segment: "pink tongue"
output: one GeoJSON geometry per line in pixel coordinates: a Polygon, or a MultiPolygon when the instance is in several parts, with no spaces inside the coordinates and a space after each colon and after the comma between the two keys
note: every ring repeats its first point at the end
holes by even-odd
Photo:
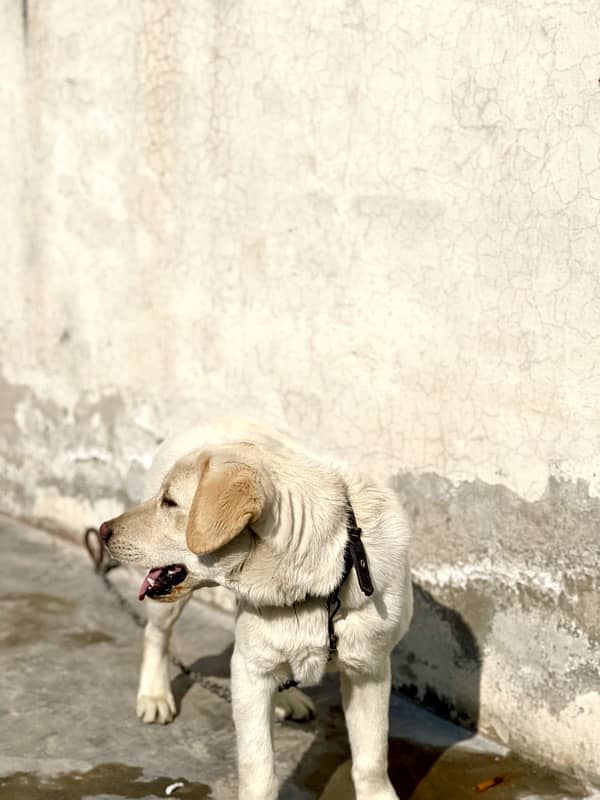
{"type": "Polygon", "coordinates": [[[147,573],[142,582],[138,595],[138,598],[141,602],[145,596],[147,591],[151,586],[149,579],[153,579],[154,581],[159,577],[161,573],[163,568],[153,568],[147,573]]]}

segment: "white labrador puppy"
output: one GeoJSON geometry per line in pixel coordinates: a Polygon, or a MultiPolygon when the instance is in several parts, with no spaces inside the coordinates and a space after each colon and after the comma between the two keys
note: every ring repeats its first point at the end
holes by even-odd
{"type": "Polygon", "coordinates": [[[272,697],[278,688],[294,685],[308,686],[319,682],[327,670],[340,671],[343,703],[352,753],[352,774],[357,800],[393,800],[398,798],[387,776],[387,745],[391,650],[408,629],[412,613],[408,522],[394,494],[345,468],[315,457],[290,437],[252,423],[231,422],[195,428],[164,443],[148,476],[149,500],[101,526],[101,533],[113,558],[150,568],[140,587],[140,599],[148,596],[169,604],[164,614],[153,614],[147,628],[137,710],[143,717],[169,719],[175,711],[169,688],[167,651],[170,630],[191,591],[216,584],[232,589],[239,599],[231,677],[233,713],[237,737],[240,800],[275,800],[278,795],[272,744],[272,697]]]}

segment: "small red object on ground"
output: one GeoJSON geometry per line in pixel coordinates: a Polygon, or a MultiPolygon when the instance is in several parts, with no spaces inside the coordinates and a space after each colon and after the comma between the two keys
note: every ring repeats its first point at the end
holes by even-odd
{"type": "Polygon", "coordinates": [[[480,793],[485,792],[503,782],[503,778],[498,776],[490,779],[485,780],[479,783],[475,786],[475,790],[480,793]]]}

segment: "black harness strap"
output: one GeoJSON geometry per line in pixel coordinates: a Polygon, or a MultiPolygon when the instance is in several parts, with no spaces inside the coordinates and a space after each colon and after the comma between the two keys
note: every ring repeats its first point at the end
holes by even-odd
{"type": "Polygon", "coordinates": [[[339,593],[344,583],[349,576],[352,569],[354,567],[361,590],[366,597],[372,595],[374,590],[370,574],[365,549],[361,537],[362,531],[358,526],[352,506],[348,499],[348,509],[347,530],[348,538],[344,552],[344,569],[340,582],[327,598],[326,602],[328,614],[328,634],[329,660],[337,650],[338,639],[334,629],[334,619],[341,606],[341,601],[339,597],[339,593]]]}
{"type": "MultiPolygon", "coordinates": [[[[372,596],[374,589],[371,579],[365,549],[361,538],[362,530],[358,527],[352,506],[348,500],[349,512],[349,522],[347,526],[349,540],[349,544],[347,547],[350,551],[351,556],[361,590],[365,596],[372,596]]],[[[345,562],[347,557],[345,553],[345,562]]]]}

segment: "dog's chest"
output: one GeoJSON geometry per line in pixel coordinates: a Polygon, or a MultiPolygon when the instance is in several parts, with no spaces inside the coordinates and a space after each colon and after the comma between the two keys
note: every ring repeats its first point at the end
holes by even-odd
{"type": "Polygon", "coordinates": [[[327,616],[324,601],[310,601],[291,608],[261,609],[260,613],[250,609],[240,609],[236,629],[236,639],[246,655],[261,672],[275,674],[280,685],[292,679],[303,686],[314,685],[321,680],[328,666],[329,653],[327,643],[327,616]]]}
{"type": "Polygon", "coordinates": [[[286,680],[293,680],[299,685],[304,687],[318,684],[322,679],[327,668],[328,664],[328,653],[326,648],[308,648],[303,651],[298,651],[292,654],[288,660],[287,665],[282,663],[282,671],[286,676],[286,680]]]}

